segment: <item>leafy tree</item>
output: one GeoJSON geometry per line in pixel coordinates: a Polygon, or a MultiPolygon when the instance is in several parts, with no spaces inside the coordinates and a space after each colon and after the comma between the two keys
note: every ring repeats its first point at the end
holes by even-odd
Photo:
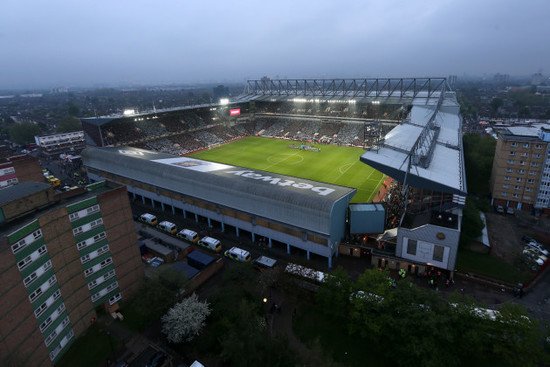
{"type": "Polygon", "coordinates": [[[504,101],[500,98],[493,98],[490,103],[491,107],[494,112],[495,117],[497,115],[498,109],[504,105],[504,101]]]}
{"type": "Polygon", "coordinates": [[[68,108],[67,113],[71,116],[77,116],[81,113],[80,112],[79,108],[75,105],[71,103],[68,108]]]}
{"type": "Polygon", "coordinates": [[[481,136],[477,134],[468,133],[463,135],[464,155],[466,172],[467,184],[468,188],[471,193],[485,194],[489,193],[489,186],[490,178],[496,146],[496,140],[490,136],[481,136]]]}
{"type": "Polygon", "coordinates": [[[323,311],[333,314],[341,314],[343,315],[349,311],[350,299],[353,289],[353,282],[345,270],[340,266],[335,269],[320,287],[316,295],[317,301],[323,311]]]}
{"type": "Polygon", "coordinates": [[[134,298],[133,302],[136,310],[141,316],[144,325],[162,316],[164,312],[176,303],[182,288],[187,281],[186,276],[169,268],[163,270],[144,280],[138,292],[139,296],[134,298]]]}
{"type": "Polygon", "coordinates": [[[15,124],[11,127],[9,132],[10,140],[17,144],[22,145],[35,142],[34,136],[39,136],[41,133],[39,126],[31,122],[23,122],[15,124]]]}
{"type": "Polygon", "coordinates": [[[468,197],[464,208],[462,224],[460,236],[460,245],[465,246],[469,245],[475,238],[481,236],[484,224],[480,217],[480,212],[472,198],[468,197]]]}
{"type": "Polygon", "coordinates": [[[58,133],[62,133],[78,131],[82,130],[82,126],[80,120],[74,117],[69,115],[64,115],[56,125],[56,132],[58,133]]]}
{"type": "Polygon", "coordinates": [[[180,343],[184,341],[190,341],[199,334],[201,330],[205,325],[205,321],[207,317],[211,312],[208,302],[203,302],[199,301],[197,296],[194,292],[190,297],[185,298],[182,302],[175,304],[162,318],[162,332],[166,335],[168,340],[173,343],[180,343]]]}
{"type": "Polygon", "coordinates": [[[243,366],[294,366],[294,355],[289,347],[287,337],[280,335],[271,338],[268,331],[268,325],[265,318],[261,316],[261,309],[258,304],[246,300],[242,300],[233,311],[228,313],[224,321],[227,331],[221,339],[221,358],[230,365],[243,366]]]}

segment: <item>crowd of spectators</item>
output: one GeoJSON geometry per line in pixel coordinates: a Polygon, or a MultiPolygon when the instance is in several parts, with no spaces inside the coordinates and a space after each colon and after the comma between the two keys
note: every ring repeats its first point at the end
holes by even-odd
{"type": "MultiPolygon", "coordinates": [[[[305,115],[279,114],[263,113],[251,118],[244,118],[230,126],[227,122],[227,118],[211,111],[185,111],[162,115],[157,118],[127,118],[113,121],[101,127],[104,145],[128,145],[178,155],[183,155],[191,152],[227,142],[242,137],[253,135],[328,144],[334,144],[352,146],[362,146],[365,136],[364,120],[357,120],[349,118],[309,117],[305,115]]],[[[298,111],[287,104],[276,105],[270,108],[283,112],[298,111]]],[[[325,112],[333,111],[329,105],[325,112]]]]}

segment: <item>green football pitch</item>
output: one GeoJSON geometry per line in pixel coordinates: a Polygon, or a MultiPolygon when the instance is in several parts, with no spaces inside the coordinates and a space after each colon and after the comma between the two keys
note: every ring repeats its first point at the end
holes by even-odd
{"type": "Polygon", "coordinates": [[[190,157],[270,172],[344,186],[356,188],[357,192],[351,202],[369,202],[373,200],[385,178],[382,173],[359,161],[359,159],[364,151],[360,148],[313,144],[316,148],[321,148],[320,152],[290,148],[291,144],[299,145],[300,143],[287,140],[257,137],[249,137],[223,145],[191,154],[190,157]]]}

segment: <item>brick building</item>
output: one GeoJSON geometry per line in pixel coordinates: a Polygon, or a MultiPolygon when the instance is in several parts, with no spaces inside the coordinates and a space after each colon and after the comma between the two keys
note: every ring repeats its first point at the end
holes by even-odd
{"type": "Polygon", "coordinates": [[[5,188],[0,199],[0,285],[0,365],[13,366],[47,366],[56,363],[79,335],[83,333],[97,317],[96,310],[103,308],[109,311],[116,309],[121,299],[126,299],[136,290],[143,275],[143,270],[130,205],[125,187],[104,182],[99,182],[86,188],[56,196],[49,185],[42,183],[24,183],[5,188]]]}
{"type": "Polygon", "coordinates": [[[546,169],[548,152],[548,139],[544,138],[546,129],[536,126],[528,127],[506,127],[499,132],[491,175],[490,187],[494,205],[500,205],[514,209],[530,211],[534,208],[548,208],[548,198],[544,202],[544,193],[548,188],[544,189],[548,180],[548,169],[546,169]]]}
{"type": "Polygon", "coordinates": [[[19,155],[1,159],[0,160],[0,189],[12,185],[23,182],[43,182],[44,178],[42,174],[40,163],[37,158],[27,155],[19,155]]]}

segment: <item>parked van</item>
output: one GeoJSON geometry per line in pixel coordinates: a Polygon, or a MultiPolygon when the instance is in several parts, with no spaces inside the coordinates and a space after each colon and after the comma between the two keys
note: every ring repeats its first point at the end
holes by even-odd
{"type": "Polygon", "coordinates": [[[161,221],[156,227],[161,230],[167,232],[171,234],[175,234],[177,231],[176,225],[175,224],[168,221],[161,221]]]}
{"type": "Polygon", "coordinates": [[[220,252],[222,249],[220,241],[214,238],[213,238],[206,236],[199,241],[198,242],[199,245],[207,248],[216,252],[220,252]]]}
{"type": "Polygon", "coordinates": [[[229,258],[237,261],[246,262],[250,262],[251,260],[251,256],[249,252],[245,250],[235,247],[233,247],[225,252],[225,256],[229,258]]]}
{"type": "Polygon", "coordinates": [[[145,214],[140,215],[139,220],[140,221],[150,225],[154,226],[157,224],[157,220],[156,216],[153,215],[148,213],[143,213],[145,214]]]}
{"type": "Polygon", "coordinates": [[[193,243],[197,243],[198,239],[198,234],[194,231],[187,229],[182,229],[182,230],[178,232],[177,237],[188,241],[193,243]]]}

